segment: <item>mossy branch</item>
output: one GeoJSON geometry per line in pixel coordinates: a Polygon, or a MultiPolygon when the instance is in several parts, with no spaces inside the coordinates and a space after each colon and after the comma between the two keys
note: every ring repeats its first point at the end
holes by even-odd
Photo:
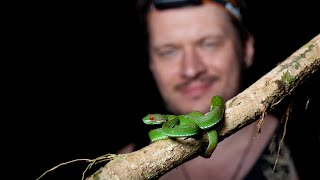
{"type": "MultiPolygon", "coordinates": [[[[253,122],[264,116],[264,113],[268,112],[275,107],[285,97],[295,90],[298,86],[304,82],[313,74],[320,69],[320,35],[317,35],[306,44],[300,48],[281,63],[249,87],[230,100],[226,102],[224,126],[219,132],[220,137],[220,141],[253,122]]],[[[105,165],[92,175],[87,178],[87,180],[133,179],[156,179],[177,166],[196,157],[203,152],[207,144],[206,136],[194,138],[170,140],[165,140],[153,143],[137,151],[126,154],[119,155],[105,165]]]]}

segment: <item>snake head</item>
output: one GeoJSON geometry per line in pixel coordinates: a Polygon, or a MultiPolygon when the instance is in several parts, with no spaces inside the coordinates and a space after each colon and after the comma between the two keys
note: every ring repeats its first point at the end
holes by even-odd
{"type": "Polygon", "coordinates": [[[149,125],[162,124],[166,122],[167,121],[167,117],[165,115],[159,114],[149,114],[142,119],[145,124],[149,125]]]}

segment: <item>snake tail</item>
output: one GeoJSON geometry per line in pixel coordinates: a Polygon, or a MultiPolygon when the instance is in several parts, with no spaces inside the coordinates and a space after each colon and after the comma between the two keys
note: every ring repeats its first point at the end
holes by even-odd
{"type": "Polygon", "coordinates": [[[204,154],[202,155],[201,156],[205,158],[210,158],[216,147],[218,143],[218,132],[215,130],[209,130],[211,131],[207,131],[208,139],[209,143],[206,149],[204,154]]]}

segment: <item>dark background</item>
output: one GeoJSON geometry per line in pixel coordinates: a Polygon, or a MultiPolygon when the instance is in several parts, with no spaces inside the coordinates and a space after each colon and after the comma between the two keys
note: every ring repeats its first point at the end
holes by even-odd
{"type": "MultiPolygon", "coordinates": [[[[18,57],[19,61],[12,60],[13,70],[10,75],[15,79],[11,82],[10,91],[10,101],[8,105],[13,111],[8,122],[14,127],[13,135],[8,138],[8,145],[19,159],[12,162],[12,168],[22,167],[26,172],[24,179],[34,179],[38,177],[45,171],[60,163],[75,159],[90,158],[95,158],[107,153],[114,153],[126,144],[132,141],[147,140],[147,127],[142,123],[141,118],[149,113],[165,111],[147,66],[143,52],[142,37],[135,10],[135,1],[123,1],[118,4],[109,2],[105,4],[85,3],[62,4],[58,3],[28,4],[28,10],[17,17],[13,31],[16,38],[13,43],[22,49],[13,53],[11,57],[18,57]]],[[[266,73],[310,40],[320,32],[318,24],[319,15],[315,1],[310,1],[293,2],[288,0],[282,1],[269,1],[265,2],[248,0],[250,29],[256,38],[256,53],[254,69],[251,73],[249,81],[253,82],[266,73]]],[[[319,81],[319,72],[281,103],[275,113],[282,115],[289,103],[294,100],[293,112],[288,123],[286,139],[292,149],[298,172],[302,179],[306,179],[310,176],[320,177],[317,172],[319,159],[319,118],[316,114],[319,98],[317,85],[319,81]],[[309,108],[305,110],[305,104],[309,98],[309,108]]],[[[88,164],[84,162],[77,162],[59,168],[46,175],[43,179],[81,179],[82,173],[88,164]]],[[[99,166],[95,166],[88,174],[96,171],[99,166]]],[[[24,10],[24,4],[18,7],[24,10]]]]}

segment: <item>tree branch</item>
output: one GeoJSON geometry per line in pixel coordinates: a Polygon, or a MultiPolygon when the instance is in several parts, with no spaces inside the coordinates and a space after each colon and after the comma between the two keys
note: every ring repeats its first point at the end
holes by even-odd
{"type": "MultiPolygon", "coordinates": [[[[238,95],[226,102],[226,106],[224,124],[223,128],[219,132],[220,141],[262,117],[279,103],[285,97],[295,90],[298,86],[304,82],[320,68],[320,35],[317,35],[306,44],[300,48],[280,64],[238,95]]],[[[109,162],[92,175],[87,178],[87,180],[106,179],[154,179],[158,178],[167,172],[183,163],[196,157],[203,152],[207,145],[207,139],[205,135],[200,136],[202,137],[172,139],[159,141],[151,144],[137,151],[126,154],[120,154],[116,156],[109,162]]]]}

